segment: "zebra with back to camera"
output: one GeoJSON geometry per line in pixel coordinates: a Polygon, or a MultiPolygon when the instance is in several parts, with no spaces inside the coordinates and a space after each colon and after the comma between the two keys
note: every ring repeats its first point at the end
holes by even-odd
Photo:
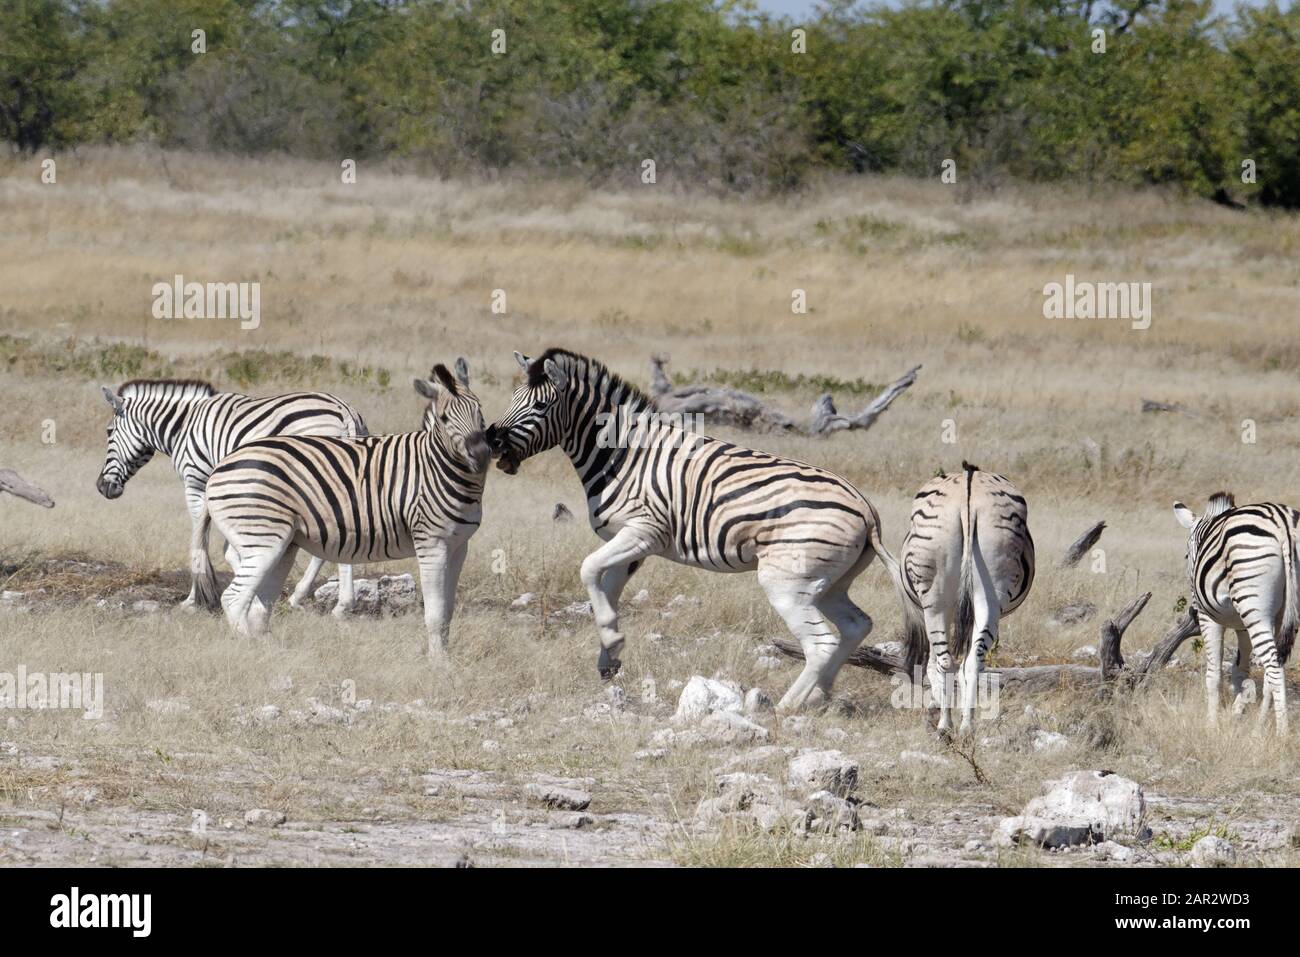
{"type": "Polygon", "coordinates": [[[457,380],[442,364],[435,366],[431,380],[414,379],[416,392],[428,399],[422,431],[360,438],[309,436],[273,437],[242,445],[217,465],[208,483],[202,524],[205,537],[210,519],[239,556],[235,577],[221,598],[230,627],[240,634],[265,634],[272,609],[299,547],[320,558],[358,563],[418,558],[431,658],[445,651],[458,579],[467,553],[467,542],[481,522],[481,498],[490,457],[480,403],[468,386],[467,369],[460,360],[457,380]]]}
{"type": "Polygon", "coordinates": [[[871,630],[872,620],[849,599],[848,587],[877,553],[892,563],[880,539],[878,515],[869,501],[848,482],[828,471],[687,431],[654,414],[653,400],[593,359],[561,349],[550,349],[535,360],[514,353],[527,378],[514,394],[509,410],[487,432],[501,470],[513,475],[523,460],[558,445],[566,452],[584,487],[592,529],[606,542],[581,563],[581,579],[590,596],[602,646],[597,667],[605,679],[616,675],[625,638],[619,628],[618,603],[627,581],[647,557],[659,555],[681,564],[722,572],[755,571],[770,603],[800,642],[806,666],[778,705],[784,711],[827,700],[840,667],[871,630]],[[637,421],[635,441],[611,433],[610,424],[637,421]]]}
{"type": "Polygon", "coordinates": [[[1032,585],[1035,569],[1034,545],[1027,524],[1027,504],[1017,488],[1007,479],[964,462],[961,474],[939,476],[924,484],[914,497],[911,523],[899,557],[907,639],[905,657],[910,677],[928,658],[927,677],[940,710],[939,731],[950,729],[951,683],[946,676],[956,670],[956,688],[962,713],[961,732],[970,730],[985,656],[997,641],[999,620],[1020,606],[1032,585]]]}
{"type": "MultiPolygon", "coordinates": [[[[127,381],[115,392],[105,385],[101,390],[114,415],[107,429],[107,454],[95,488],[109,500],[122,496],[127,481],[159,451],[170,457],[181,480],[192,525],[191,548],[191,590],[181,607],[219,608],[219,597],[214,586],[205,586],[214,579],[206,544],[199,544],[199,524],[206,484],[215,464],[241,444],[272,435],[316,434],[354,437],[368,434],[361,415],[337,397],[320,392],[299,392],[258,399],[234,392],[219,392],[204,381],[159,379],[127,381]]],[[[338,566],[339,592],[334,614],[341,617],[350,610],[355,600],[350,566],[338,566]]],[[[323,562],[313,560],[293,593],[290,604],[298,607],[307,597],[323,562]]],[[[227,562],[233,566],[232,557],[227,549],[227,562]]]]}
{"type": "Polygon", "coordinates": [[[1287,716],[1283,668],[1288,659],[1300,619],[1300,600],[1297,596],[1297,530],[1300,526],[1300,512],[1276,503],[1260,503],[1237,507],[1232,495],[1221,491],[1210,498],[1206,510],[1199,518],[1181,502],[1174,503],[1175,518],[1189,533],[1186,556],[1193,606],[1205,647],[1208,718],[1212,724],[1217,723],[1219,704],[1224,629],[1236,630],[1237,654],[1230,673],[1235,713],[1244,711],[1243,685],[1252,660],[1263,667],[1264,682],[1257,722],[1262,727],[1272,703],[1278,734],[1287,732],[1287,716]]]}

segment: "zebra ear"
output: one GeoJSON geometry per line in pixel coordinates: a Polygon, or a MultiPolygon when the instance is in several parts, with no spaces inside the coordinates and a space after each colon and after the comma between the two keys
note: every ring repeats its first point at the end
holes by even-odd
{"type": "Polygon", "coordinates": [[[121,398],[112,390],[107,386],[102,386],[101,389],[106,400],[115,413],[120,414],[124,411],[124,404],[121,398]]]}
{"type": "Polygon", "coordinates": [[[413,384],[416,392],[426,399],[432,400],[437,397],[439,387],[435,382],[423,379],[417,377],[413,379],[413,384]]]}
{"type": "Polygon", "coordinates": [[[544,370],[547,377],[558,392],[563,392],[567,384],[567,375],[555,360],[551,359],[547,359],[544,365],[544,370]]]}
{"type": "Polygon", "coordinates": [[[1173,508],[1176,519],[1184,528],[1190,529],[1195,526],[1197,519],[1194,513],[1181,502],[1175,502],[1173,508]]]}
{"type": "Polygon", "coordinates": [[[467,361],[464,357],[458,357],[454,365],[454,369],[455,377],[461,385],[469,387],[469,369],[467,361]]]}
{"type": "Polygon", "coordinates": [[[514,351],[513,355],[522,370],[526,373],[529,371],[531,361],[528,357],[517,351],[514,351]]]}

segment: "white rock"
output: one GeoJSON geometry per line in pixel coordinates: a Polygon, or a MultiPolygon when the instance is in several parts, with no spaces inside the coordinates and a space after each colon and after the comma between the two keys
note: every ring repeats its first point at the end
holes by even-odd
{"type": "Polygon", "coordinates": [[[499,752],[501,749],[501,745],[499,741],[492,739],[486,739],[481,742],[481,749],[491,753],[499,752]]]}
{"type": "Polygon", "coordinates": [[[528,606],[532,601],[535,595],[529,591],[520,595],[512,601],[510,607],[517,608],[523,608],[528,606]]]}
{"type": "Polygon", "coordinates": [[[675,719],[684,721],[699,720],[714,712],[727,712],[738,713],[742,711],[744,699],[739,686],[732,682],[722,681],[695,675],[689,679],[679,698],[675,719]]]}
{"type": "Polygon", "coordinates": [[[562,812],[552,816],[551,820],[555,827],[570,829],[581,829],[594,823],[594,818],[590,815],[580,812],[562,812]]]}
{"type": "Polygon", "coordinates": [[[1199,839],[1192,847],[1190,853],[1190,859],[1193,866],[1202,868],[1231,866],[1235,864],[1237,857],[1235,849],[1231,843],[1220,837],[1213,835],[1208,835],[1199,839]]]}
{"type": "Polygon", "coordinates": [[[1098,654],[1096,646],[1086,645],[1075,649],[1072,653],[1071,657],[1076,659],[1087,660],[1093,660],[1097,658],[1098,654]]]}
{"type": "Polygon", "coordinates": [[[833,833],[839,831],[858,831],[861,826],[855,805],[828,790],[821,790],[810,795],[804,806],[804,817],[801,830],[808,832],[823,833],[833,833]]]}
{"type": "Polygon", "coordinates": [[[642,702],[648,704],[652,704],[657,702],[657,686],[655,680],[652,676],[645,676],[640,683],[640,697],[642,702]]]}
{"type": "Polygon", "coordinates": [[[1130,848],[1112,841],[1105,841],[1095,847],[1096,856],[1100,859],[1113,861],[1117,863],[1124,863],[1131,860],[1134,852],[1130,848]]]}
{"type": "Polygon", "coordinates": [[[1033,732],[1031,736],[1032,745],[1034,750],[1040,752],[1052,753],[1064,750],[1069,747],[1069,740],[1065,735],[1055,732],[1040,729],[1033,732]]]}
{"type": "Polygon", "coordinates": [[[283,824],[288,819],[283,812],[269,809],[258,808],[247,811],[244,820],[247,825],[275,827],[283,824]]]}
{"type": "Polygon", "coordinates": [[[590,805],[592,798],[588,792],[579,789],[539,783],[530,783],[526,785],[525,790],[530,797],[550,807],[570,811],[583,811],[590,805]]]}
{"type": "Polygon", "coordinates": [[[155,613],[159,611],[161,606],[159,602],[154,600],[138,600],[133,603],[132,608],[135,612],[151,613],[155,613]]]}
{"type": "Polygon", "coordinates": [[[842,797],[851,794],[857,787],[860,768],[858,763],[837,750],[805,751],[792,759],[788,766],[788,780],[792,788],[805,791],[827,791],[842,797]]]}
{"type": "Polygon", "coordinates": [[[884,654],[895,656],[901,656],[905,650],[902,641],[887,641],[873,645],[876,650],[884,654]]]}
{"type": "Polygon", "coordinates": [[[1100,837],[1087,822],[1056,821],[1034,816],[1017,816],[1002,819],[993,833],[993,842],[1000,846],[1011,846],[1017,844],[1029,844],[1049,848],[1067,847],[1096,842],[1100,837]]]}
{"type": "Polygon", "coordinates": [[[1139,837],[1145,815],[1145,801],[1142,789],[1136,782],[1116,774],[1097,771],[1076,771],[1048,784],[1048,792],[1029,801],[1023,812],[1023,816],[1042,818],[1052,822],[1087,825],[1108,840],[1120,836],[1139,837]]]}
{"type": "Polygon", "coordinates": [[[761,656],[757,658],[755,663],[757,667],[763,670],[774,670],[780,668],[783,663],[781,659],[773,656],[761,656]]]}
{"type": "Polygon", "coordinates": [[[630,599],[631,603],[637,605],[643,604],[645,602],[649,599],[650,595],[647,589],[642,588],[630,599]]]}
{"type": "Polygon", "coordinates": [[[730,711],[716,711],[709,714],[700,724],[700,729],[712,741],[727,744],[741,744],[768,741],[770,734],[766,728],[740,714],[730,711]]]}

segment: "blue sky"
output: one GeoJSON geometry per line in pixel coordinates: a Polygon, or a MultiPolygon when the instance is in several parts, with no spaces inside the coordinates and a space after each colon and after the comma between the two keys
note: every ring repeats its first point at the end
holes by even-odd
{"type": "MultiPolygon", "coordinates": [[[[803,16],[812,12],[817,4],[817,0],[755,0],[759,8],[775,14],[796,17],[803,16]]],[[[1215,0],[1216,9],[1221,13],[1230,13],[1234,5],[1233,0],[1215,0]]],[[[1252,5],[1262,5],[1262,0],[1245,0],[1252,5]]],[[[1284,2],[1280,4],[1285,8],[1288,5],[1284,2]]]]}

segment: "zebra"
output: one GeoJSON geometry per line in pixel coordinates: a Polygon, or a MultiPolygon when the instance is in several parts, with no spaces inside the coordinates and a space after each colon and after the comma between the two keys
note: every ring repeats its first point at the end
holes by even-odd
{"type": "Polygon", "coordinates": [[[1224,628],[1232,628],[1237,634],[1237,654],[1230,673],[1235,713],[1244,712],[1243,686],[1251,660],[1264,667],[1264,688],[1256,722],[1262,727],[1272,702],[1278,734],[1286,733],[1287,719],[1283,668],[1288,660],[1300,619],[1297,572],[1297,529],[1300,525],[1300,512],[1280,504],[1264,503],[1236,506],[1234,496],[1222,491],[1210,497],[1206,510],[1199,518],[1181,502],[1174,503],[1175,518],[1189,532],[1186,557],[1193,607],[1205,647],[1208,721],[1216,725],[1218,717],[1224,628]]]}
{"type": "MultiPolygon", "coordinates": [[[[359,413],[335,396],[316,392],[296,392],[268,398],[254,398],[234,392],[219,392],[207,381],[178,379],[142,379],[125,382],[115,391],[104,385],[101,390],[114,415],[107,429],[107,453],[95,488],[109,501],[121,497],[130,478],[158,452],[169,456],[181,481],[192,526],[191,545],[191,589],[181,607],[218,608],[215,586],[203,591],[201,585],[212,577],[212,568],[206,545],[199,546],[199,525],[204,489],[215,464],[242,443],[271,435],[321,434],[354,437],[369,434],[359,413]]],[[[340,617],[350,610],[354,602],[351,567],[339,566],[339,598],[333,613],[340,617]]],[[[313,559],[294,592],[290,603],[297,608],[306,599],[323,563],[313,559]]]]}
{"type": "Polygon", "coordinates": [[[260,635],[266,633],[272,608],[299,547],[322,559],[360,563],[418,557],[431,659],[445,653],[457,582],[467,554],[467,543],[481,522],[481,501],[490,455],[479,400],[469,388],[466,376],[458,380],[440,363],[429,380],[414,379],[415,390],[429,401],[419,432],[357,438],[313,436],[272,437],[241,445],[215,467],[206,489],[203,536],[213,522],[238,555],[237,573],[221,599],[229,625],[240,635],[260,635]]]}
{"type": "Polygon", "coordinates": [[[940,705],[939,732],[949,731],[952,683],[946,676],[955,670],[962,714],[961,733],[970,731],[984,657],[997,641],[999,620],[1019,607],[1031,588],[1035,570],[1034,544],[1028,528],[1026,500],[1009,480],[963,461],[961,474],[940,475],[923,485],[914,498],[911,523],[900,554],[906,628],[905,659],[910,677],[927,661],[931,692],[940,705]]]}
{"type": "Polygon", "coordinates": [[[819,468],[683,430],[668,417],[655,415],[653,400],[594,359],[554,347],[535,359],[514,353],[527,379],[514,393],[509,409],[487,432],[499,469],[513,475],[524,459],[559,445],[569,457],[586,492],[590,525],[604,543],[582,562],[579,575],[590,597],[601,644],[597,667],[606,681],[618,675],[625,638],[619,627],[618,603],[627,582],[649,556],[659,555],[680,564],[721,572],[755,571],[770,603],[799,641],[807,663],[778,706],[783,712],[827,702],[838,670],[871,630],[873,621],[849,598],[848,587],[878,553],[892,563],[880,539],[879,518],[873,505],[845,479],[819,468]],[[637,422],[635,438],[615,436],[609,426],[616,422],[637,422]]]}

